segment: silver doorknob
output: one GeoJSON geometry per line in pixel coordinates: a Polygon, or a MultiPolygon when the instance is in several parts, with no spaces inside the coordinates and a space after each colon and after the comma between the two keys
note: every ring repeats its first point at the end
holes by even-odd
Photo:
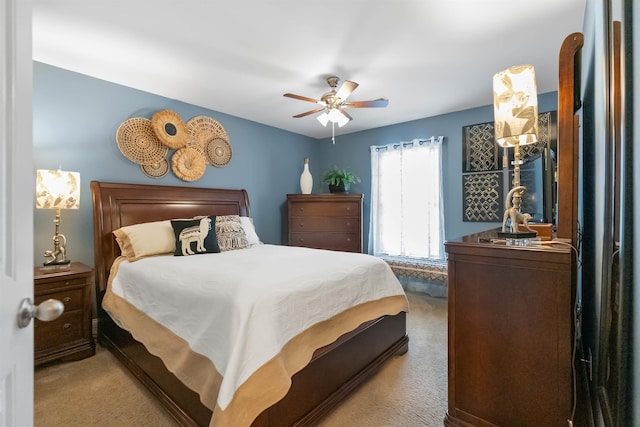
{"type": "Polygon", "coordinates": [[[38,305],[33,304],[30,298],[26,298],[21,301],[18,313],[18,327],[23,328],[28,326],[32,318],[36,318],[42,321],[51,321],[56,319],[64,312],[64,305],[60,301],[53,299],[49,299],[38,305]]]}

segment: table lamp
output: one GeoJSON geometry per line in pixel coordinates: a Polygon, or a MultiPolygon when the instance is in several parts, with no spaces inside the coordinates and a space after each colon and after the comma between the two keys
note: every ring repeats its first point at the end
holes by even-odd
{"type": "Polygon", "coordinates": [[[80,174],[76,172],[72,172],[59,170],[37,170],[36,181],[36,208],[43,209],[55,209],[55,233],[53,237],[54,249],[45,251],[44,256],[46,259],[43,266],[58,265],[68,265],[71,261],[66,258],[66,237],[59,233],[60,219],[60,213],[61,209],[79,209],[80,187],[80,174]]]}
{"type": "Polygon", "coordinates": [[[509,147],[514,147],[514,171],[513,186],[505,198],[505,209],[502,226],[502,232],[497,233],[500,237],[517,238],[527,238],[536,237],[536,232],[529,228],[528,222],[532,215],[520,211],[522,194],[526,191],[526,187],[520,184],[520,146],[537,142],[538,126],[538,108],[535,72],[533,65],[519,65],[496,73],[493,79],[495,135],[496,143],[505,149],[509,147]],[[519,231],[520,223],[527,231],[523,232],[519,231]],[[510,231],[506,231],[508,222],[510,231]]]}

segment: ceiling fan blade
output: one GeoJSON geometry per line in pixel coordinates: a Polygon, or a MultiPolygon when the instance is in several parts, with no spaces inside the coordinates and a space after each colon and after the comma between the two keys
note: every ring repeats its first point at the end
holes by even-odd
{"type": "Polygon", "coordinates": [[[350,120],[353,120],[353,118],[346,112],[342,106],[339,106],[338,109],[342,114],[350,120]]]}
{"type": "Polygon", "coordinates": [[[307,116],[324,110],[325,108],[326,107],[322,107],[302,113],[292,116],[295,118],[299,118],[307,116]]]}
{"type": "Polygon", "coordinates": [[[289,93],[285,93],[283,96],[292,98],[304,101],[306,101],[314,103],[323,104],[324,106],[324,102],[321,101],[313,98],[298,95],[289,93]]]}
{"type": "Polygon", "coordinates": [[[384,98],[368,101],[358,101],[348,102],[343,104],[344,107],[357,108],[383,107],[387,107],[389,100],[384,98]]]}
{"type": "Polygon", "coordinates": [[[344,81],[339,89],[336,94],[336,97],[341,99],[343,101],[358,87],[358,83],[351,81],[345,80],[347,81],[344,81]]]}

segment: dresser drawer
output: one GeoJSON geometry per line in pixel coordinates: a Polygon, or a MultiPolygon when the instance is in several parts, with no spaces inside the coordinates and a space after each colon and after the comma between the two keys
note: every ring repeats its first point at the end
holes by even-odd
{"type": "Polygon", "coordinates": [[[356,252],[360,252],[361,248],[360,236],[356,233],[325,233],[321,234],[313,233],[294,233],[290,234],[292,238],[290,244],[295,246],[299,246],[311,248],[325,249],[341,251],[356,252]]]}
{"type": "Polygon", "coordinates": [[[359,233],[359,232],[361,226],[359,217],[331,217],[311,216],[299,217],[295,216],[290,218],[290,225],[292,233],[301,232],[308,232],[312,231],[317,232],[330,232],[359,233]]]}
{"type": "Polygon", "coordinates": [[[47,350],[67,344],[71,342],[86,339],[84,335],[84,328],[85,324],[83,311],[76,311],[72,312],[64,312],[58,319],[48,322],[42,322],[36,319],[34,323],[34,333],[35,339],[34,344],[36,356],[40,350],[47,350]]]}
{"type": "Polygon", "coordinates": [[[72,289],[56,292],[40,293],[34,297],[35,303],[38,304],[48,299],[54,299],[58,300],[64,304],[65,312],[84,308],[84,288],[79,289],[72,289]]]}
{"type": "Polygon", "coordinates": [[[361,213],[359,203],[350,201],[337,201],[335,202],[318,203],[310,202],[297,202],[289,204],[289,216],[315,216],[338,217],[359,217],[361,213]]]}

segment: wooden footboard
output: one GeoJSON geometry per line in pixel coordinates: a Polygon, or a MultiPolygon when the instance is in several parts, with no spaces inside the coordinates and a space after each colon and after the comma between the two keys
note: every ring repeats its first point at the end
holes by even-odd
{"type": "Polygon", "coordinates": [[[406,314],[403,312],[395,316],[387,316],[365,324],[352,333],[346,335],[333,344],[317,351],[309,365],[292,377],[292,385],[287,395],[279,402],[262,413],[252,425],[256,426],[305,426],[312,425],[342,401],[345,397],[376,372],[384,362],[393,356],[407,352],[408,348],[408,338],[406,334],[406,314]]]}
{"type": "MultiPolygon", "coordinates": [[[[316,350],[310,364],[292,378],[292,385],[287,395],[275,405],[265,410],[254,422],[252,426],[305,426],[312,425],[333,408],[345,397],[376,372],[381,365],[392,356],[405,353],[408,349],[408,338],[406,334],[406,314],[402,312],[394,316],[386,316],[363,325],[356,330],[341,337],[335,343],[316,350]]],[[[200,402],[198,394],[188,388],[168,371],[160,359],[150,354],[140,342],[134,340],[129,333],[119,328],[103,311],[99,324],[99,342],[111,351],[158,400],[182,426],[207,426],[213,413],[200,402]]]]}

